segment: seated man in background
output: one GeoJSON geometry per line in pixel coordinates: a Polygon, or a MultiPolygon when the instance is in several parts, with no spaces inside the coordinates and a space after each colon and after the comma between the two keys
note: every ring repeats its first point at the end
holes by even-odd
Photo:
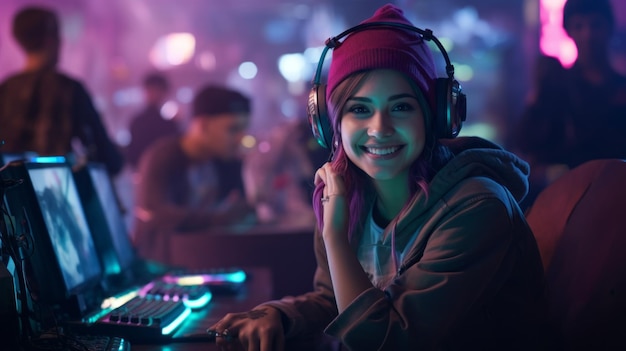
{"type": "Polygon", "coordinates": [[[212,227],[222,227],[249,221],[253,214],[253,209],[246,202],[241,171],[242,165],[240,156],[241,140],[250,121],[251,105],[249,98],[236,91],[223,87],[211,85],[202,88],[195,97],[193,103],[193,115],[188,127],[181,136],[163,138],[154,143],[146,150],[139,163],[135,205],[134,242],[142,258],[169,263],[169,236],[175,233],[207,230],[212,227]]]}

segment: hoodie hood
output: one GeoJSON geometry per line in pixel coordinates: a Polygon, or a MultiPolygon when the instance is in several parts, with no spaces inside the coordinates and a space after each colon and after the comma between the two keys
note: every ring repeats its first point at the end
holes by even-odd
{"type": "Polygon", "coordinates": [[[484,139],[476,137],[462,137],[455,139],[442,141],[452,152],[455,156],[437,173],[431,182],[429,198],[436,200],[443,196],[453,187],[461,181],[470,177],[487,177],[504,186],[509,190],[518,203],[525,197],[528,191],[528,177],[531,169],[528,164],[514,154],[503,149],[498,145],[484,139]]]}
{"type": "MultiPolygon", "coordinates": [[[[530,169],[527,163],[512,153],[489,141],[476,137],[460,137],[455,139],[440,141],[450,149],[454,156],[450,160],[434,177],[429,184],[429,191],[427,195],[423,192],[418,192],[409,205],[397,216],[395,221],[385,229],[385,236],[390,234],[394,229],[401,233],[412,233],[423,225],[424,221],[433,220],[433,217],[441,216],[452,199],[459,200],[458,196],[450,198],[452,193],[458,193],[458,187],[471,178],[488,178],[507,189],[516,202],[522,201],[528,190],[528,177],[530,169]]],[[[408,236],[398,240],[408,239],[408,236]]]]}

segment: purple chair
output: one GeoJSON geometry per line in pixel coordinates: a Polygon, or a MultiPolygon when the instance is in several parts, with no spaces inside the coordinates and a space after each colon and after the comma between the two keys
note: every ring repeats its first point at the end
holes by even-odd
{"type": "Polygon", "coordinates": [[[544,265],[551,308],[550,313],[551,321],[561,333],[567,349],[584,350],[626,349],[626,161],[617,159],[592,160],[567,172],[543,190],[527,213],[527,220],[535,235],[544,265]]]}

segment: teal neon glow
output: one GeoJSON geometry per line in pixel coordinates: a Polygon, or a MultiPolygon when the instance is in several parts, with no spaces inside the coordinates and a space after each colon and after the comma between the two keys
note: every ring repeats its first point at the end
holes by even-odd
{"type": "Polygon", "coordinates": [[[84,323],[94,323],[111,311],[111,309],[105,309],[91,315],[87,316],[82,319],[84,323]]]}
{"type": "Polygon", "coordinates": [[[107,314],[113,310],[123,305],[127,302],[133,298],[138,295],[138,291],[135,289],[128,292],[121,294],[117,296],[107,298],[103,300],[100,306],[100,311],[88,316],[84,317],[83,320],[88,323],[94,323],[107,314]]]}
{"type": "Polygon", "coordinates": [[[162,335],[168,335],[172,333],[191,313],[191,309],[188,307],[186,307],[184,312],[168,325],[164,327],[163,327],[161,331],[162,335]]]}
{"type": "Polygon", "coordinates": [[[104,299],[100,305],[100,311],[90,315],[83,318],[83,321],[87,323],[95,323],[101,318],[105,316],[110,312],[126,303],[131,300],[137,295],[137,291],[134,290],[118,296],[115,296],[104,299]]]}
{"type": "Polygon", "coordinates": [[[239,271],[228,273],[200,274],[196,275],[187,275],[176,278],[175,282],[179,285],[186,286],[201,285],[209,283],[218,283],[222,282],[235,283],[241,283],[245,282],[247,277],[245,272],[243,270],[239,270],[239,271]]]}
{"type": "Polygon", "coordinates": [[[225,279],[228,281],[236,283],[242,283],[246,280],[246,276],[245,272],[241,271],[239,271],[237,272],[228,274],[228,277],[225,279]]]}
{"type": "Polygon", "coordinates": [[[67,159],[63,156],[38,156],[30,159],[31,162],[42,163],[65,163],[67,159]]]}
{"type": "Polygon", "coordinates": [[[205,306],[210,302],[212,298],[212,292],[208,292],[199,298],[194,300],[190,300],[186,299],[183,301],[184,305],[192,309],[197,309],[201,308],[205,306]]]}
{"type": "Polygon", "coordinates": [[[103,300],[101,304],[101,309],[107,309],[112,310],[117,308],[123,305],[138,295],[138,289],[133,289],[126,292],[103,300]]]}

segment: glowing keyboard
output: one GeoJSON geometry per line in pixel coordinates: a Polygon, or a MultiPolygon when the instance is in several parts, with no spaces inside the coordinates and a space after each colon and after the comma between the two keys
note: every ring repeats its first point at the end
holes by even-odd
{"type": "Polygon", "coordinates": [[[186,306],[183,300],[167,300],[150,296],[136,296],[117,308],[101,312],[98,316],[92,317],[93,322],[87,321],[87,331],[92,334],[107,335],[113,335],[125,338],[131,342],[159,342],[169,338],[191,312],[191,308],[186,306]]]}
{"type": "Polygon", "coordinates": [[[170,301],[181,301],[188,307],[192,309],[198,309],[207,305],[212,300],[212,294],[210,290],[207,286],[199,285],[195,285],[185,286],[167,282],[162,280],[156,280],[147,284],[139,290],[138,294],[139,296],[170,301]]]}
{"type": "Polygon", "coordinates": [[[131,290],[129,293],[105,300],[102,305],[99,313],[83,320],[87,325],[89,333],[121,336],[132,342],[158,342],[169,339],[174,332],[189,315],[192,309],[198,309],[207,305],[212,300],[212,294],[206,286],[181,286],[157,280],[150,283],[137,290],[131,290]]]}
{"type": "Polygon", "coordinates": [[[26,349],[31,350],[70,350],[93,351],[131,351],[131,344],[126,340],[120,337],[108,336],[77,335],[72,334],[66,335],[59,331],[52,330],[43,333],[37,337],[30,339],[31,346],[26,349]]]}

